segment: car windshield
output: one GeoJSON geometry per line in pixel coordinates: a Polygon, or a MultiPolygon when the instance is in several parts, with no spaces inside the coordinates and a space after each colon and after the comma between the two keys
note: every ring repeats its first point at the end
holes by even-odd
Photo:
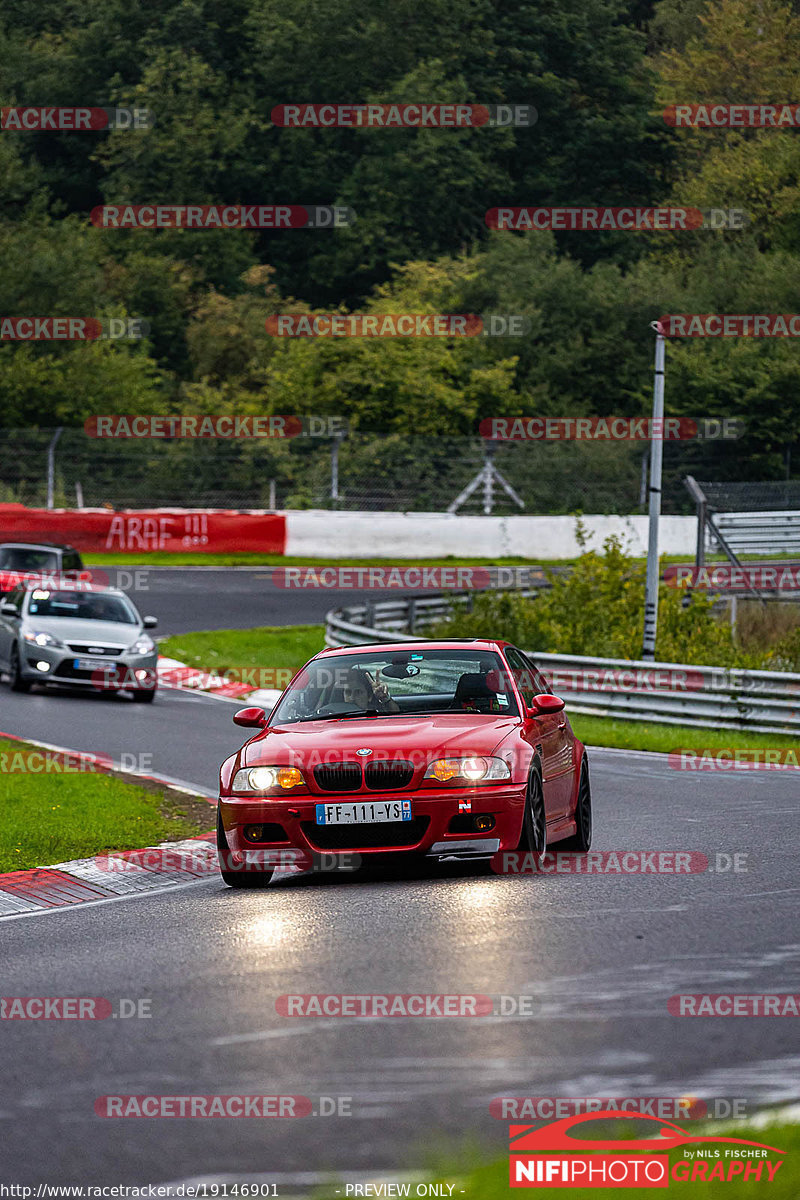
{"type": "Polygon", "coordinates": [[[28,616],[53,618],[82,619],[135,625],[140,623],[136,612],[125,598],[106,594],[83,591],[53,590],[42,588],[31,591],[28,607],[28,616]]]}
{"type": "Polygon", "coordinates": [[[51,551],[22,547],[6,546],[0,548],[0,570],[11,571],[50,571],[57,570],[59,564],[58,555],[51,551]]]}
{"type": "Polygon", "coordinates": [[[443,712],[466,712],[490,715],[519,715],[507,669],[497,651],[433,648],[407,651],[361,651],[312,660],[298,675],[283,694],[270,719],[270,725],[340,718],[358,715],[420,715],[443,712]]]}

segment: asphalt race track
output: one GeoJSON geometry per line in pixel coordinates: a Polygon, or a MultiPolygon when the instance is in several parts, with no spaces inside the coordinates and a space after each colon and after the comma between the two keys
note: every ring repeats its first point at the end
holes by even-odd
{"type": "MultiPolygon", "coordinates": [[[[499,877],[472,866],[396,871],[392,877],[312,876],[256,892],[233,892],[211,877],[175,891],[4,920],[1,929],[4,995],[151,999],[151,1019],[5,1022],[0,1111],[6,1176],[35,1183],[171,1183],[192,1177],[311,1182],[315,1172],[425,1168],[431,1131],[460,1146],[466,1139],[502,1155],[507,1126],[488,1112],[492,1096],[685,1096],[745,1098],[749,1103],[794,1098],[800,1056],[795,1020],[672,1017],[666,1000],[676,992],[800,992],[797,935],[797,782],[778,774],[677,773],[660,757],[596,750],[592,755],[597,849],[682,849],[745,854],[747,871],[690,875],[499,877]],[[280,1017],[274,1002],[283,993],[417,993],[532,995],[534,1017],[338,1019],[280,1017]],[[276,1120],[100,1119],[92,1106],[104,1094],[289,1094],[348,1098],[351,1115],[276,1120]]],[[[152,751],[154,768],[213,792],[217,764],[239,739],[229,703],[162,691],[152,707],[78,696],[13,696],[2,691],[2,730],[115,755],[131,747],[152,751]]]]}
{"type": "MultiPolygon", "coordinates": [[[[0,921],[5,996],[98,996],[150,1001],[150,1019],[87,1021],[4,1021],[0,1114],[5,1175],[31,1183],[175,1183],[192,1178],[277,1182],[281,1195],[305,1189],[327,1171],[362,1180],[381,1170],[425,1169],[432,1135],[454,1150],[466,1141],[502,1155],[508,1126],[489,1113],[495,1096],[688,1096],[744,1100],[747,1105],[796,1099],[800,1044],[792,1019],[678,1018],[667,1013],[668,997],[687,992],[799,992],[797,925],[797,778],[773,772],[677,772],[661,757],[595,749],[591,754],[597,850],[702,850],[715,868],[717,852],[744,854],[743,870],[674,875],[498,877],[477,865],[397,867],[388,878],[370,873],[302,877],[253,892],[228,890],[213,876],[174,890],[0,921]],[[275,1012],[282,993],[482,993],[506,997],[504,1015],[475,1018],[289,1018],[275,1012]],[[102,1119],[93,1110],[99,1096],[118,1095],[300,1095],[343,1114],[272,1120],[102,1119]],[[519,996],[529,997],[533,1016],[510,1012],[519,996]]],[[[218,765],[244,738],[231,721],[236,704],[187,691],[161,690],[152,706],[135,705],[124,697],[58,693],[15,695],[0,689],[0,731],[121,759],[147,754],[136,766],[215,794],[218,765]]],[[[162,617],[162,628],[281,623],[287,603],[250,571],[224,573],[236,600],[211,584],[208,572],[185,572],[141,607],[162,617]],[[169,611],[170,594],[195,607],[169,611]]],[[[293,596],[292,620],[318,620],[335,601],[330,593],[293,596]]]]}
{"type": "MultiPolygon", "coordinates": [[[[418,589],[375,589],[368,593],[352,589],[307,588],[287,590],[273,582],[271,567],[235,568],[211,567],[179,568],[154,567],[132,564],[128,567],[93,568],[96,579],[108,586],[120,586],[128,593],[142,614],[151,613],[159,617],[158,637],[200,629],[245,628],[287,624],[287,617],[295,624],[322,624],[327,611],[370,599],[375,601],[417,594],[430,594],[418,589]]],[[[539,568],[530,568],[543,578],[539,568]]]]}
{"type": "MultiPolygon", "coordinates": [[[[158,637],[200,629],[244,628],[285,624],[287,615],[287,592],[273,583],[270,567],[247,568],[213,567],[191,568],[165,568],[132,564],[128,567],[93,568],[93,573],[111,586],[120,586],[126,591],[142,614],[151,613],[159,617],[158,637]]],[[[358,601],[358,594],[352,591],[304,589],[292,592],[292,624],[313,624],[323,622],[327,610],[358,601]]]]}

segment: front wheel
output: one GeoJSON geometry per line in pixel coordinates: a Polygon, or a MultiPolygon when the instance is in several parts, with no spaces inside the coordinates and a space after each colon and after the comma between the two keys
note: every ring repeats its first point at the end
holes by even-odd
{"type": "Polygon", "coordinates": [[[22,676],[18,649],[15,644],[12,648],[10,657],[9,684],[11,690],[15,692],[26,693],[30,691],[31,683],[22,676]]]}
{"type": "Polygon", "coordinates": [[[576,834],[562,843],[562,849],[583,852],[590,850],[592,839],[592,809],[591,788],[587,761],[585,757],[582,762],[575,813],[576,829],[576,834]]]}
{"type": "Polygon", "coordinates": [[[219,870],[223,881],[228,887],[237,888],[258,888],[266,886],[271,880],[273,873],[272,869],[254,871],[247,868],[247,864],[242,864],[241,868],[232,870],[225,868],[233,866],[221,816],[218,809],[216,836],[217,842],[219,870]]]}
{"type": "Polygon", "coordinates": [[[546,817],[542,781],[538,769],[533,769],[529,779],[520,840],[518,850],[524,853],[532,853],[540,856],[545,853],[547,845],[546,817]]]}
{"type": "Polygon", "coordinates": [[[134,702],[143,703],[152,703],[154,700],[156,692],[155,688],[149,689],[137,689],[132,691],[132,697],[134,702]]]}

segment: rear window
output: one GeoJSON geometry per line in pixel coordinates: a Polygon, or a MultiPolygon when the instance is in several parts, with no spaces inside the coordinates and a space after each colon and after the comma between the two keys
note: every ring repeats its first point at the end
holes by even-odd
{"type": "Polygon", "coordinates": [[[30,548],[12,547],[0,547],[0,570],[15,571],[53,571],[59,568],[59,557],[57,552],[30,548]]]}

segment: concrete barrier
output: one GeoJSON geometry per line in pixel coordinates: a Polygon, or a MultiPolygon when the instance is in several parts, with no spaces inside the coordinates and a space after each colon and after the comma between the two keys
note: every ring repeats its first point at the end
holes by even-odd
{"type": "MultiPolygon", "coordinates": [[[[430,513],[363,512],[308,510],[287,513],[286,555],[300,558],[337,557],[436,559],[446,556],[495,558],[516,556],[547,560],[571,559],[582,553],[576,537],[577,521],[574,516],[482,516],[430,513]]],[[[612,534],[619,535],[637,557],[647,553],[648,519],[646,515],[617,516],[588,515],[581,518],[593,549],[600,550],[605,539],[612,534]]],[[[697,520],[692,516],[663,516],[660,525],[660,554],[694,556],[697,520]]]]}

